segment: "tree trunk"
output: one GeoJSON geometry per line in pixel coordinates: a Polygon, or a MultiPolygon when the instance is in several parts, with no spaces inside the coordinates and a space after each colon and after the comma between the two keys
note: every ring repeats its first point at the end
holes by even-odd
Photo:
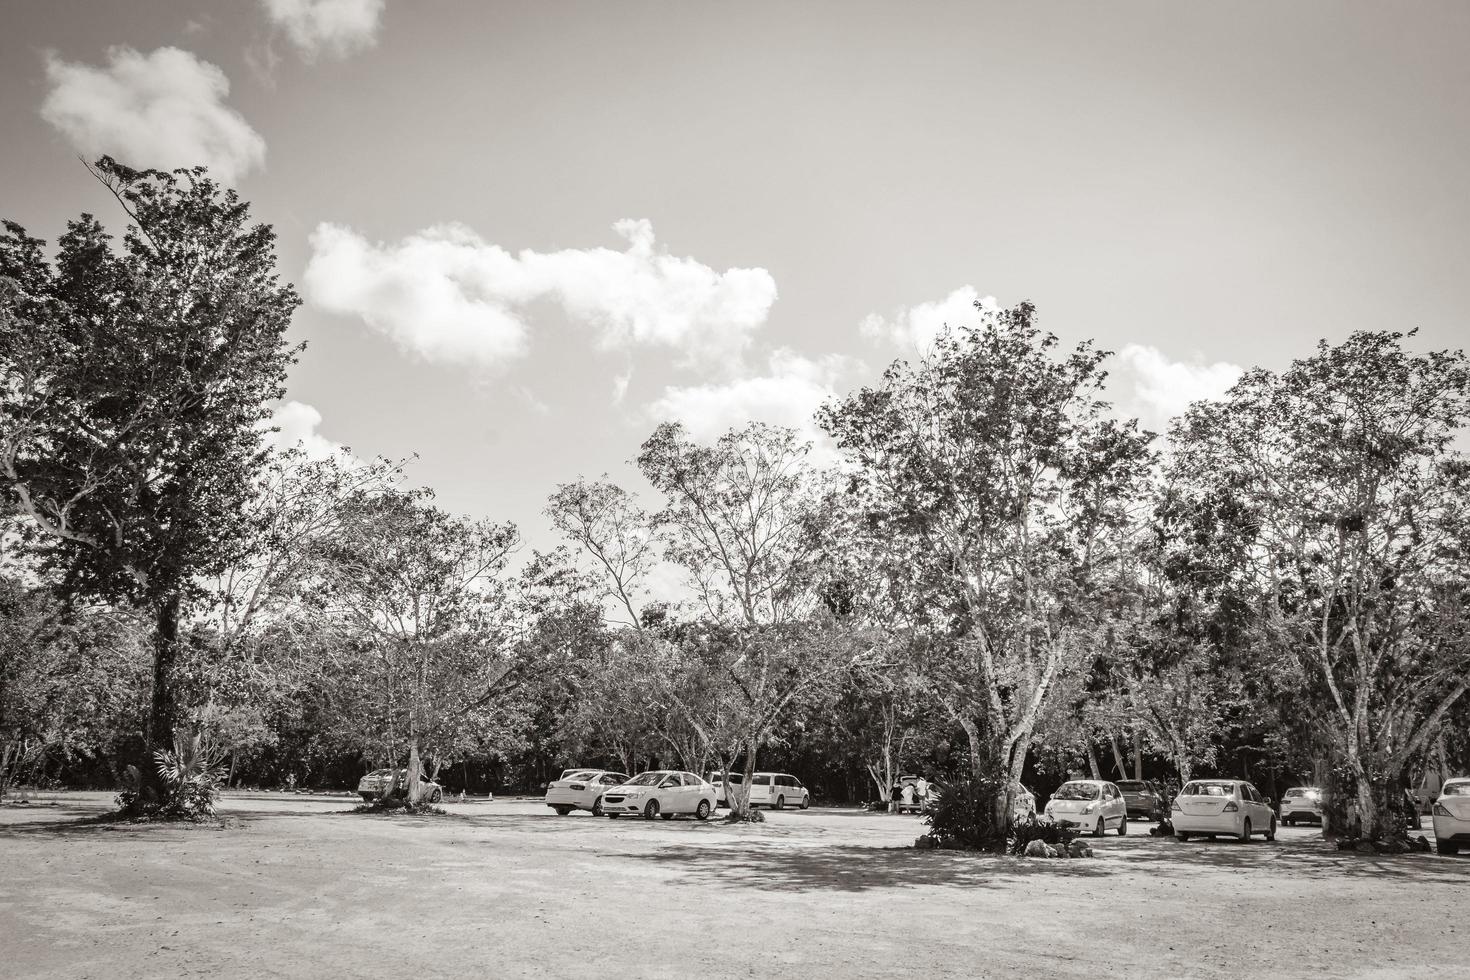
{"type": "Polygon", "coordinates": [[[1142,737],[1141,732],[1135,728],[1133,736],[1134,780],[1143,781],[1143,760],[1142,737]]]}
{"type": "Polygon", "coordinates": [[[726,766],[726,794],[731,819],[746,820],[750,819],[751,809],[749,801],[751,784],[756,760],[756,744],[753,739],[746,743],[745,762],[742,782],[737,785],[731,783],[729,776],[728,762],[726,766]]]}
{"type": "Polygon", "coordinates": [[[410,741],[410,750],[407,777],[407,800],[410,805],[416,805],[420,802],[422,794],[422,764],[419,746],[419,739],[416,734],[410,741]]]}
{"type": "Polygon", "coordinates": [[[1101,779],[1100,771],[1094,750],[1090,741],[1084,743],[1086,749],[1086,753],[1092,779],[1097,780],[1101,779]]]}
{"type": "Polygon", "coordinates": [[[1113,755],[1116,770],[1120,779],[1126,779],[1128,775],[1126,763],[1120,748],[1116,735],[1110,732],[1109,737],[1109,742],[1113,755]]]}
{"type": "Polygon", "coordinates": [[[155,752],[172,748],[177,720],[172,685],[174,668],[179,654],[179,626],[182,602],[177,594],[161,599],[155,609],[154,657],[152,676],[149,724],[145,746],[146,757],[141,768],[144,798],[155,802],[163,798],[164,786],[155,758],[155,752]]]}

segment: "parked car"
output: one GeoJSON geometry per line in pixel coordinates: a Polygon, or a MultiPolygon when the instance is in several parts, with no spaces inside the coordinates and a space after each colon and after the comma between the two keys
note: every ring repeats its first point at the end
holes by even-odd
{"type": "Polygon", "coordinates": [[[808,809],[810,798],[809,790],[795,777],[787,773],[757,772],[752,775],[749,798],[751,806],[764,806],[779,810],[787,806],[794,806],[804,809],[808,809]]]}
{"type": "MultiPolygon", "coordinates": [[[[371,802],[383,793],[384,784],[394,779],[396,772],[398,784],[393,794],[396,798],[407,798],[407,770],[386,768],[374,770],[363,776],[359,782],[357,791],[364,801],[371,802]]],[[[436,804],[442,800],[442,787],[421,771],[420,776],[422,787],[420,799],[423,801],[436,804]]]]}
{"type": "Polygon", "coordinates": [[[1306,820],[1321,824],[1323,819],[1322,810],[1322,793],[1318,787],[1291,787],[1285,791],[1280,804],[1280,822],[1290,825],[1306,820]]]}
{"type": "Polygon", "coordinates": [[[1222,834],[1233,836],[1244,843],[1254,835],[1261,834],[1270,842],[1276,838],[1277,819],[1269,798],[1262,797],[1252,784],[1244,780],[1224,779],[1192,780],[1182,788],[1171,809],[1171,816],[1177,839],[1184,841],[1193,836],[1204,836],[1212,839],[1222,834]]]}
{"type": "Polygon", "coordinates": [[[678,814],[690,814],[701,820],[706,820],[715,807],[716,791],[714,786],[692,773],[680,771],[650,771],[636,775],[619,786],[607,788],[602,797],[603,813],[614,819],[622,815],[640,815],[649,820],[659,817],[667,820],[678,814]]]}
{"type": "MultiPolygon", "coordinates": [[[[727,794],[727,781],[726,774],[722,771],[716,771],[708,774],[704,779],[715,787],[717,796],[716,801],[716,806],[729,806],[727,794]]],[[[743,773],[729,773],[728,785],[738,785],[743,783],[744,777],[743,773]]]]}
{"type": "Polygon", "coordinates": [[[1100,780],[1071,780],[1059,787],[1045,807],[1045,814],[1063,827],[1075,827],[1089,831],[1095,836],[1100,836],[1110,827],[1115,828],[1120,836],[1126,835],[1128,814],[1126,802],[1118,786],[1111,782],[1100,780]]]}
{"type": "Polygon", "coordinates": [[[1122,793],[1126,804],[1128,817],[1155,821],[1162,820],[1168,813],[1168,804],[1165,792],[1157,783],[1147,780],[1119,780],[1115,784],[1122,793]]]}
{"type": "Polygon", "coordinates": [[[1470,778],[1461,777],[1445,780],[1439,797],[1432,806],[1432,818],[1438,853],[1442,855],[1456,855],[1462,845],[1470,846],[1470,778]]]}
{"type": "Polygon", "coordinates": [[[562,777],[548,784],[545,799],[545,804],[555,810],[558,815],[566,815],[577,809],[590,811],[594,816],[602,816],[601,800],[605,791],[612,787],[621,785],[628,780],[626,774],[597,769],[574,769],[564,771],[562,777]]]}

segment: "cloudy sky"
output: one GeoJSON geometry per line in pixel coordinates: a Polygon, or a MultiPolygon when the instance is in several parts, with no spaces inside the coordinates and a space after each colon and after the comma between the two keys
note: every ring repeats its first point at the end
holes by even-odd
{"type": "Polygon", "coordinates": [[[107,152],[135,166],[210,165],[278,229],[282,270],[307,298],[293,329],[309,345],[278,417],[289,434],[367,455],[420,453],[414,474],[454,510],[520,522],[535,545],[550,543],[538,511],[555,483],[604,471],[636,484],[627,462],[658,419],[679,418],[701,437],[751,417],[803,427],[823,399],[865,382],[943,323],[969,318],[974,301],[1036,302],[1046,326],[1070,342],[1090,337],[1116,352],[1114,399],[1155,427],[1192,398],[1221,392],[1245,365],[1275,366],[1356,328],[1420,328],[1422,346],[1465,346],[1470,295],[1470,3],[1276,3],[489,3],[484,0],[4,0],[0,42],[0,212],[49,239],[82,209],[122,222],[76,159],[107,152]]]}

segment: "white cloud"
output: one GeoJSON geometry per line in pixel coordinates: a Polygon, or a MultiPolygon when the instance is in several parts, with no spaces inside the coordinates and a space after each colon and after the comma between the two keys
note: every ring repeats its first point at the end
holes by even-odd
{"type": "Polygon", "coordinates": [[[274,448],[282,451],[299,447],[309,459],[326,459],[344,451],[344,447],[322,436],[317,430],[323,420],[321,413],[311,405],[292,400],[281,403],[276,407],[266,425],[274,427],[279,431],[267,433],[266,442],[274,448]]]}
{"type": "Polygon", "coordinates": [[[602,347],[663,346],[680,350],[690,362],[737,363],[753,332],[764,323],[777,294],[774,280],[766,270],[733,268],[721,273],[693,259],[675,257],[656,249],[652,225],[646,220],[622,220],[613,227],[630,243],[624,252],[601,247],[541,253],[526,249],[514,254],[458,224],[436,225],[391,244],[371,243],[350,228],[324,223],[311,236],[312,254],[303,281],[308,298],[328,311],[358,316],[406,350],[434,362],[494,367],[525,352],[529,330],[528,306],[539,301],[555,301],[573,321],[594,330],[602,347]]]}
{"type": "Polygon", "coordinates": [[[309,59],[325,52],[337,57],[344,57],[356,51],[372,47],[376,42],[385,0],[261,0],[261,4],[272,23],[281,28],[292,43],[309,59]]]}
{"type": "Polygon", "coordinates": [[[871,338],[890,341],[902,347],[924,352],[930,348],[934,339],[946,325],[952,329],[975,324],[984,314],[998,311],[997,302],[993,296],[980,297],[975,287],[965,285],[955,290],[942,300],[923,303],[886,317],[870,314],[861,325],[862,334],[871,338]]]}
{"type": "Polygon", "coordinates": [[[754,420],[792,428],[817,445],[820,455],[825,455],[825,439],[814,418],[817,408],[837,394],[837,382],[848,367],[848,360],[836,354],[813,360],[782,348],[770,354],[768,374],[737,379],[727,383],[665,388],[663,395],[650,405],[647,412],[653,421],[680,421],[696,441],[711,442],[728,431],[754,420]]]}
{"type": "Polygon", "coordinates": [[[1169,420],[1179,415],[1194,401],[1220,398],[1244,373],[1240,366],[1226,362],[1204,363],[1198,360],[1191,362],[1173,361],[1155,347],[1129,343],[1117,355],[1123,369],[1119,374],[1124,382],[1132,385],[1131,398],[1125,397],[1121,407],[1135,415],[1149,428],[1159,432],[1166,428],[1169,420]]]}
{"type": "Polygon", "coordinates": [[[114,47],[108,50],[108,65],[103,68],[64,61],[53,53],[46,57],[46,72],[50,88],[41,108],[43,118],[67,137],[76,150],[90,159],[106,153],[133,167],[166,169],[207,165],[215,178],[228,185],[265,162],[266,144],[239,113],[224,104],[230,88],[228,79],[218,67],[175,47],[161,47],[146,55],[128,47],[114,47]]]}

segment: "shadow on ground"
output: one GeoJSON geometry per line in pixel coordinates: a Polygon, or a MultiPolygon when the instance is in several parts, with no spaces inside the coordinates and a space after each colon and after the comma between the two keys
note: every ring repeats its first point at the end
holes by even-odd
{"type": "Polygon", "coordinates": [[[1167,837],[1129,838],[1125,841],[1108,842],[1109,851],[1122,862],[1152,876],[1188,876],[1201,867],[1230,870],[1255,871],[1320,878],[1365,877],[1400,882],[1470,884],[1470,861],[1429,853],[1393,855],[1364,854],[1337,850],[1335,845],[1317,838],[1242,842],[1227,839],[1180,841],[1167,837]]]}
{"type": "Polygon", "coordinates": [[[749,846],[697,847],[676,844],[653,852],[606,854],[604,858],[642,860],[678,871],[676,883],[700,886],[720,884],[766,891],[828,891],[851,892],[923,886],[1002,887],[1014,880],[1040,874],[1063,878],[1099,877],[1110,872],[1088,859],[1033,861],[980,853],[849,846],[782,847],[753,844],[749,846]]]}

